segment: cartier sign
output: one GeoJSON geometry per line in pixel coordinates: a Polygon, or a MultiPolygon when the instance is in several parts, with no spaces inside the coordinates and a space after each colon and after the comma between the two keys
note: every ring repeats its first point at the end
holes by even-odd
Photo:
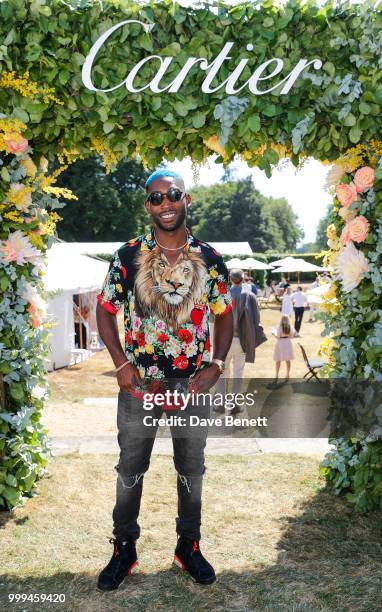
{"type": "MultiPolygon", "coordinates": [[[[214,59],[210,62],[205,58],[189,57],[171,83],[161,87],[161,82],[174,58],[155,55],[149,55],[127,70],[126,78],[118,84],[105,89],[99,89],[93,83],[91,73],[98,53],[113,33],[124,26],[133,23],[141,25],[146,32],[150,32],[154,25],[149,25],[137,20],[125,20],[115,25],[103,33],[95,42],[85,60],[82,70],[82,80],[84,85],[88,90],[96,92],[111,92],[124,86],[130,93],[137,93],[148,90],[156,94],[164,92],[171,93],[178,92],[191,70],[195,66],[206,74],[201,86],[202,93],[212,93],[224,89],[227,95],[236,94],[248,88],[253,95],[262,95],[267,94],[281,87],[279,95],[286,95],[304,70],[310,66],[318,71],[322,66],[322,61],[317,58],[310,60],[301,58],[287,76],[281,75],[284,65],[283,59],[278,58],[272,58],[259,65],[247,81],[239,85],[237,83],[249,60],[248,58],[240,58],[236,67],[224,81],[212,86],[213,81],[219,78],[219,70],[226,61],[231,59],[229,54],[235,43],[228,41],[214,59]],[[134,86],[134,82],[141,68],[148,63],[152,63],[154,76],[151,81],[139,87],[134,86]],[[268,81],[274,78],[280,74],[280,79],[270,87],[268,81]]],[[[250,52],[254,50],[255,46],[249,43],[246,47],[246,51],[250,52]]]]}

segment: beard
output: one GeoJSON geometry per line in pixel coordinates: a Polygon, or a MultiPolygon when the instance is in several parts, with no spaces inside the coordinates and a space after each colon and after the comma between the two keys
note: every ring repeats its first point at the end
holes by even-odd
{"type": "Polygon", "coordinates": [[[175,220],[173,225],[170,226],[162,224],[159,216],[156,216],[152,215],[155,223],[161,230],[167,232],[171,232],[176,230],[180,228],[185,222],[187,214],[187,210],[185,205],[184,205],[179,215],[175,220]]]}

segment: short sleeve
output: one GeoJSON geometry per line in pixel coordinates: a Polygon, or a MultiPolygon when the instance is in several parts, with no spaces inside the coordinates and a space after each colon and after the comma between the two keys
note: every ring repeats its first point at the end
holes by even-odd
{"type": "Polygon", "coordinates": [[[101,292],[97,295],[97,299],[100,305],[111,314],[116,315],[118,311],[122,306],[126,298],[126,270],[121,263],[120,257],[118,251],[114,255],[110,263],[107,275],[106,275],[101,292]]]}
{"type": "Polygon", "coordinates": [[[208,296],[208,302],[211,312],[216,316],[224,315],[232,309],[232,298],[229,289],[229,276],[227,268],[222,258],[219,257],[216,264],[209,268],[210,284],[210,288],[208,296]]]}

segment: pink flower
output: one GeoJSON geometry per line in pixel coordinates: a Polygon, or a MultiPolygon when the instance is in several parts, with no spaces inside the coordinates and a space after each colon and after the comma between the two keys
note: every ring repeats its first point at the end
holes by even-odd
{"type": "Polygon", "coordinates": [[[0,248],[0,258],[7,262],[11,262],[15,261],[18,265],[23,265],[30,262],[36,264],[38,263],[41,258],[41,253],[37,248],[33,247],[26,236],[19,230],[9,234],[9,235],[7,240],[2,241],[0,248]]]}
{"type": "Polygon", "coordinates": [[[357,199],[357,191],[355,186],[353,182],[349,184],[345,184],[343,183],[337,186],[336,190],[336,194],[339,201],[342,206],[346,207],[350,206],[351,203],[357,199]]]}
{"type": "Polygon", "coordinates": [[[347,222],[342,232],[340,239],[343,244],[348,244],[349,241],[360,243],[365,240],[369,230],[369,224],[367,220],[364,216],[360,215],[355,218],[347,222]]]}
{"type": "Polygon", "coordinates": [[[37,328],[41,326],[42,322],[42,317],[40,312],[35,304],[30,304],[27,309],[27,310],[31,316],[31,323],[34,328],[37,328]]]}
{"type": "Polygon", "coordinates": [[[15,132],[10,132],[4,139],[5,144],[9,153],[20,154],[24,153],[28,146],[28,141],[19,134],[15,132]]]}
{"type": "Polygon", "coordinates": [[[161,320],[157,320],[155,323],[155,327],[156,331],[165,331],[166,327],[165,322],[161,320]]]}
{"type": "Polygon", "coordinates": [[[361,193],[367,189],[371,188],[373,186],[375,175],[374,169],[368,166],[365,166],[356,171],[354,178],[354,183],[356,187],[357,193],[361,193]]]}
{"type": "Polygon", "coordinates": [[[351,240],[349,232],[349,228],[348,223],[346,223],[342,230],[340,238],[342,244],[347,245],[351,240]]]}

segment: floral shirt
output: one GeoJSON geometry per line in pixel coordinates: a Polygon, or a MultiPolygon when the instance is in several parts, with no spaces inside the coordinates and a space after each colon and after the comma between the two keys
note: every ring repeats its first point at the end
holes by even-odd
{"type": "Polygon", "coordinates": [[[228,288],[228,272],[221,256],[208,244],[200,241],[189,233],[187,245],[176,262],[171,266],[155,242],[153,231],[147,235],[143,235],[126,243],[114,254],[101,292],[97,297],[99,304],[114,316],[123,305],[124,309],[125,351],[127,357],[138,369],[142,378],[156,379],[189,377],[205,363],[210,361],[209,313],[222,316],[231,310],[231,297],[228,288]]]}

